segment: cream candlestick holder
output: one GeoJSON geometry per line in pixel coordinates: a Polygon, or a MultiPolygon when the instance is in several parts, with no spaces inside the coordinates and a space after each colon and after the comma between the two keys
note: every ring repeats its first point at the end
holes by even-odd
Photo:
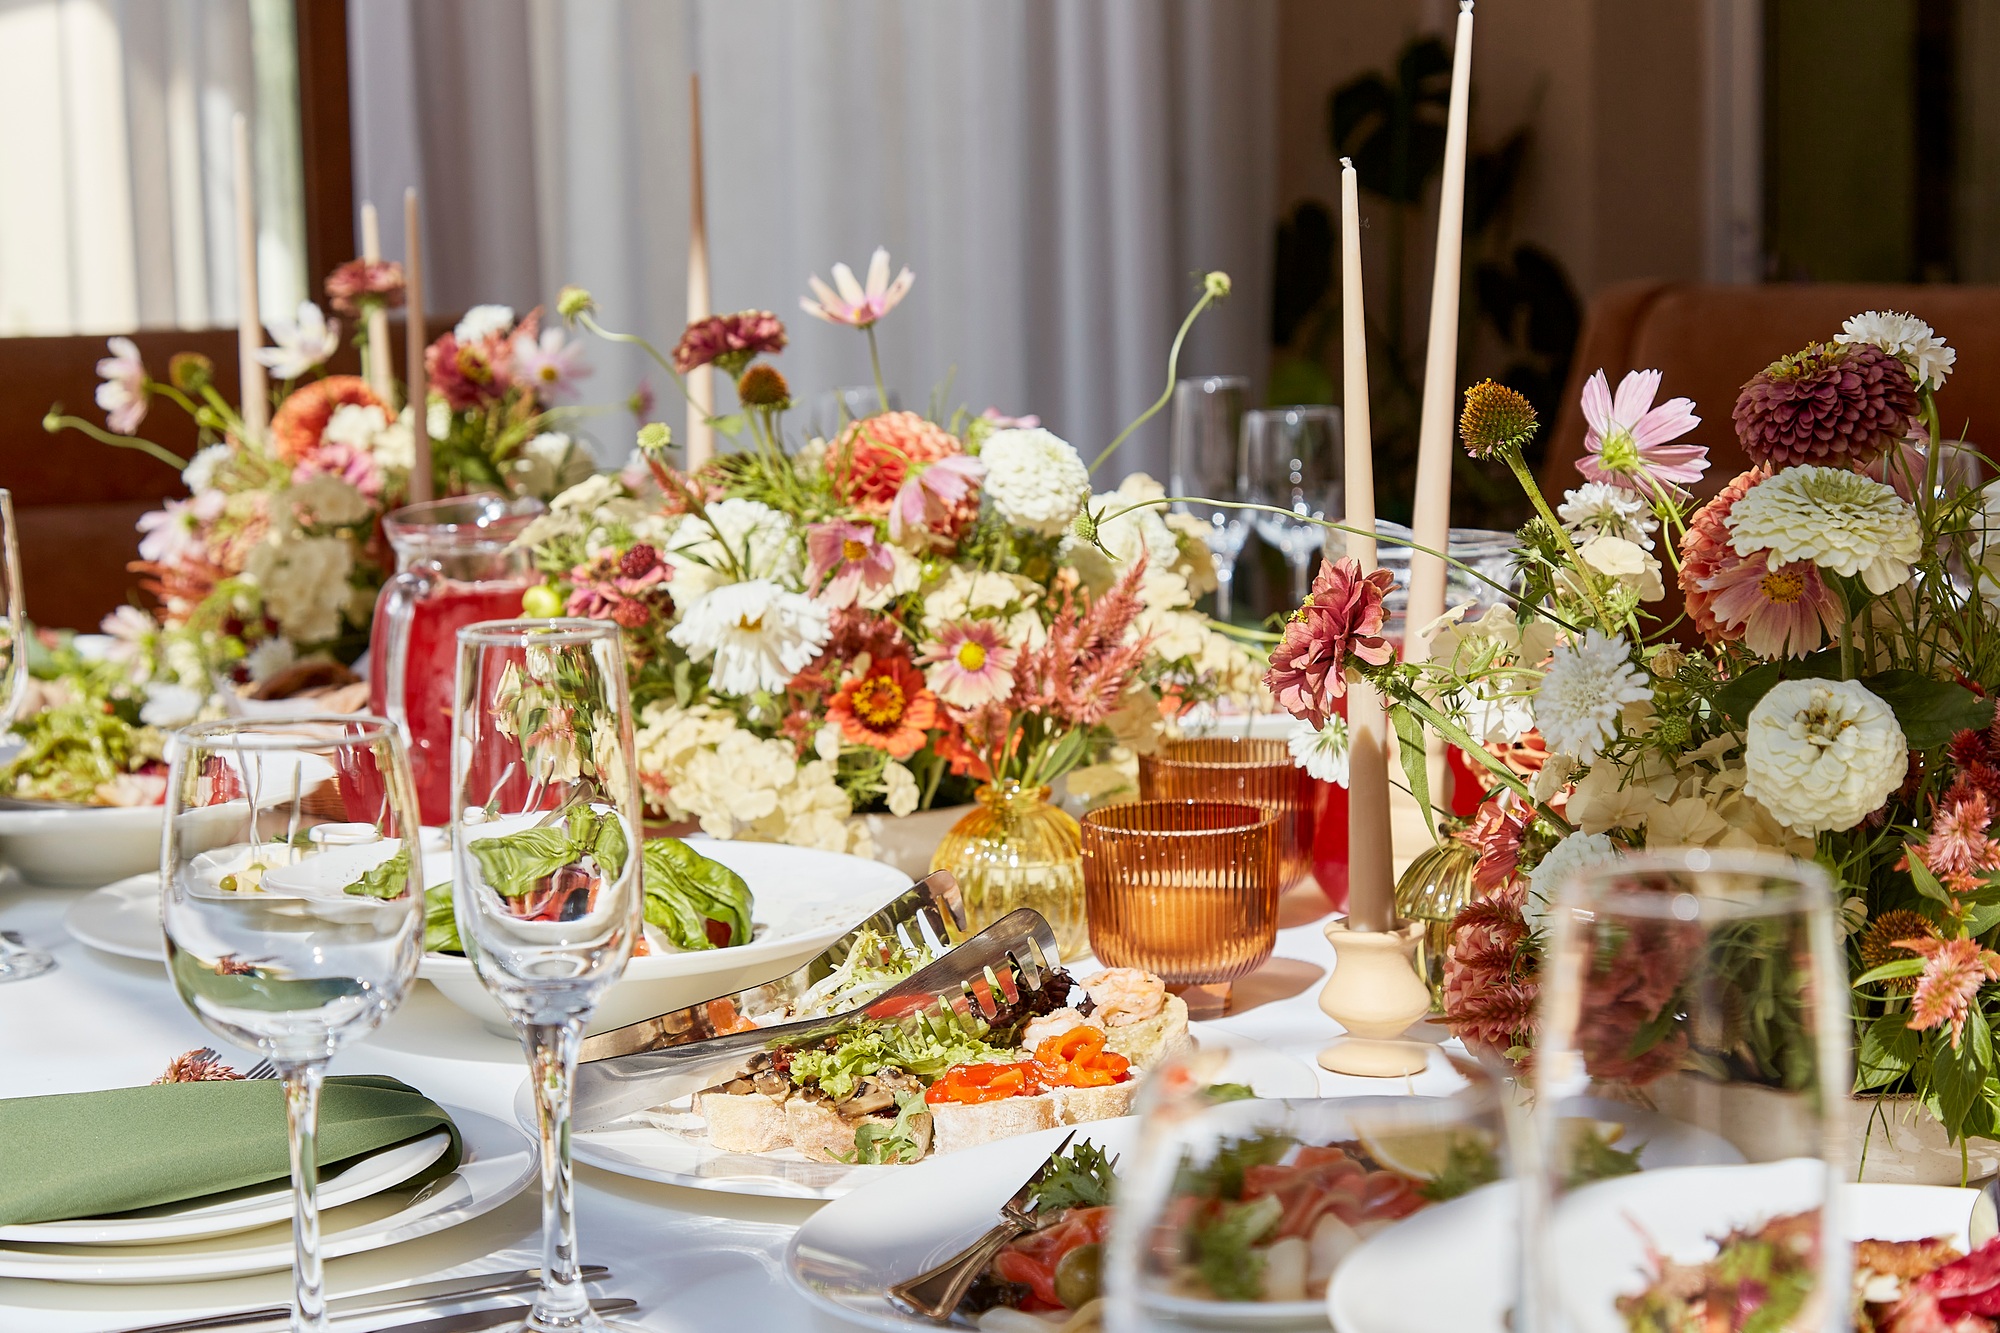
{"type": "Polygon", "coordinates": [[[1367,1077],[1390,1078],[1417,1074],[1427,1066],[1430,1048],[1426,1043],[1402,1039],[1404,1033],[1430,1011],[1430,991],[1415,969],[1414,953],[1422,934],[1422,923],[1408,922],[1388,931],[1351,931],[1344,920],[1326,925],[1324,934],[1335,950],[1336,965],[1319,998],[1320,1009],[1341,1026],[1346,1035],[1319,1053],[1318,1064],[1333,1072],[1367,1077]]]}

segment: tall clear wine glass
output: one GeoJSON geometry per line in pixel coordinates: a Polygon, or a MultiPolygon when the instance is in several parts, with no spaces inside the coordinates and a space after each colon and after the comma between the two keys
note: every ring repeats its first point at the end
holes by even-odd
{"type": "Polygon", "coordinates": [[[559,619],[481,622],[458,631],[452,821],[455,913],[462,941],[480,979],[523,1037],[538,1108],[543,1190],[543,1283],[522,1331],[599,1330],[609,1327],[591,1311],[578,1269],[569,1124],[573,1076],[582,1032],[603,993],[621,974],[641,927],[641,828],[632,721],[618,627],[606,621],[559,619]]]}
{"type": "Polygon", "coordinates": [[[407,760],[397,728],[381,718],[348,716],[218,722],[196,726],[170,735],[162,862],[162,914],[170,975],[185,1004],[220,1038],[270,1057],[283,1077],[291,1146],[295,1244],[293,1330],[326,1329],[319,1248],[316,1118],[324,1066],[337,1049],[372,1030],[400,1003],[414,979],[421,954],[423,911],[421,859],[404,844],[420,829],[407,760]]]}
{"type": "Polygon", "coordinates": [[[1216,617],[1227,622],[1232,613],[1233,574],[1249,530],[1242,510],[1201,503],[1200,499],[1231,501],[1243,500],[1239,453],[1241,423],[1249,391],[1249,380],[1241,376],[1205,376],[1180,379],[1175,386],[1170,423],[1170,494],[1190,498],[1176,506],[1206,523],[1205,534],[1217,576],[1216,617]]]}
{"type": "MultiPolygon", "coordinates": [[[[18,539],[10,492],[0,488],[0,597],[4,597],[4,605],[0,605],[0,732],[8,729],[19,715],[27,680],[25,638],[28,631],[18,549],[18,539]]],[[[0,938],[0,982],[20,981],[54,970],[56,960],[46,952],[0,938]]]]}
{"type": "Polygon", "coordinates": [[[1840,1209],[1848,1151],[1843,1113],[1849,1088],[1849,994],[1826,875],[1816,866],[1769,854],[1674,848],[1639,854],[1571,879],[1559,889],[1547,925],[1551,941],[1541,971],[1533,1139],[1539,1164],[1524,1194],[1523,1234],[1531,1251],[1524,1285],[1534,1333],[1622,1333],[1637,1327],[1754,1326],[1821,1333],[1850,1328],[1848,1240],[1840,1209]],[[1652,1108],[1652,1123],[1607,1146],[1578,1135],[1610,1114],[1611,1106],[1652,1108]],[[1642,1163],[1621,1156],[1642,1142],[1652,1160],[1642,1163]]]}
{"type": "Polygon", "coordinates": [[[1245,499],[1286,512],[1252,511],[1258,536],[1284,554],[1292,571],[1294,602],[1302,601],[1309,590],[1315,561],[1322,548],[1326,530],[1313,520],[1341,513],[1341,420],[1338,408],[1322,406],[1292,406],[1248,411],[1243,420],[1243,462],[1245,499]]]}

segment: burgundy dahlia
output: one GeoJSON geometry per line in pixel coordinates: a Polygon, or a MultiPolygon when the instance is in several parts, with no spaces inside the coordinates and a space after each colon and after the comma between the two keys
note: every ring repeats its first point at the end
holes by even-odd
{"type": "Polygon", "coordinates": [[[1858,468],[1866,465],[1912,431],[1919,407],[1917,392],[1903,361],[1871,344],[1815,344],[1771,364],[1743,386],[1732,415],[1738,435],[1751,460],[1775,469],[1802,464],[1858,468]]]}
{"type": "Polygon", "coordinates": [[[1350,655],[1369,665],[1382,666],[1394,658],[1394,650],[1382,636],[1384,596],[1393,585],[1393,576],[1383,569],[1364,575],[1357,559],[1345,558],[1323,562],[1307,599],[1286,625],[1281,643],[1273,650],[1264,683],[1281,709],[1322,728],[1346,692],[1345,669],[1350,655]]]}
{"type": "Polygon", "coordinates": [[[401,307],[405,298],[404,276],[400,264],[391,261],[357,258],[341,264],[325,280],[326,293],[335,310],[351,317],[360,315],[366,306],[378,304],[386,308],[401,307]]]}
{"type": "Polygon", "coordinates": [[[771,311],[749,310],[727,315],[716,315],[689,323],[671,356],[675,369],[683,375],[705,365],[716,364],[733,377],[757,355],[778,353],[787,345],[787,335],[783,324],[771,311]]]}

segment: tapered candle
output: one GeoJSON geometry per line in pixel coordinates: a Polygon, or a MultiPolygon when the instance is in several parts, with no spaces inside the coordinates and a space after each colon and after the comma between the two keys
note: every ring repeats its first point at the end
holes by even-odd
{"type": "Polygon", "coordinates": [[[255,185],[247,118],[239,113],[233,119],[233,161],[238,258],[240,415],[249,436],[261,439],[268,425],[269,397],[266,369],[256,356],[265,344],[261,321],[257,260],[255,185]]]}
{"type": "Polygon", "coordinates": [[[417,190],[410,186],[404,196],[406,243],[405,279],[406,291],[406,385],[412,420],[413,446],[409,498],[412,502],[430,500],[433,495],[432,453],[427,423],[427,377],[425,365],[426,335],[420,213],[417,190]]]}
{"type": "MultiPolygon", "coordinates": [[[[700,85],[698,73],[690,75],[691,136],[690,147],[690,225],[687,294],[687,312],[689,324],[707,318],[712,313],[706,233],[700,85]]],[[[713,457],[713,428],[707,423],[714,406],[713,368],[704,365],[687,374],[689,404],[685,436],[685,460],[688,470],[694,470],[713,457]]]]}
{"type": "MultiPolygon", "coordinates": [[[[1349,925],[1361,931],[1387,931],[1394,923],[1394,881],[1386,745],[1386,722],[1379,695],[1368,681],[1356,679],[1349,683],[1347,714],[1350,735],[1348,809],[1349,925]]],[[[1374,487],[1357,177],[1350,159],[1341,158],[1344,487],[1347,553],[1370,572],[1376,567],[1374,487]]]]}
{"type": "MultiPolygon", "coordinates": [[[[1446,565],[1440,553],[1448,551],[1461,256],[1473,18],[1473,0],[1461,0],[1457,23],[1442,179],[1428,342],[1421,405],[1413,529],[1415,546],[1411,559],[1411,584],[1405,621],[1404,654],[1408,661],[1427,661],[1429,649],[1420,632],[1445,612],[1446,565]]],[[[1449,808],[1449,777],[1441,739],[1432,737],[1429,747],[1429,774],[1433,805],[1449,808]]]]}
{"type": "MultiPolygon", "coordinates": [[[[389,322],[386,308],[380,301],[371,302],[367,319],[368,377],[372,388],[385,403],[394,404],[394,391],[389,322]]],[[[378,210],[372,202],[364,202],[361,212],[363,258],[373,263],[382,259],[378,210]]]]}

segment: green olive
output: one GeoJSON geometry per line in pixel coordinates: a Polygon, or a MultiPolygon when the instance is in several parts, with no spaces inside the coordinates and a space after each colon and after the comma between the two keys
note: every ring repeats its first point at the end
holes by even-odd
{"type": "Polygon", "coordinates": [[[1086,1243],[1071,1250],[1060,1259],[1055,1270],[1055,1291],[1060,1304],[1071,1310],[1078,1310],[1100,1295],[1102,1246],[1096,1243],[1086,1243]]]}
{"type": "Polygon", "coordinates": [[[524,591],[522,602],[522,612],[525,617],[533,619],[543,619],[561,617],[565,605],[555,589],[545,584],[538,584],[524,591]]]}

